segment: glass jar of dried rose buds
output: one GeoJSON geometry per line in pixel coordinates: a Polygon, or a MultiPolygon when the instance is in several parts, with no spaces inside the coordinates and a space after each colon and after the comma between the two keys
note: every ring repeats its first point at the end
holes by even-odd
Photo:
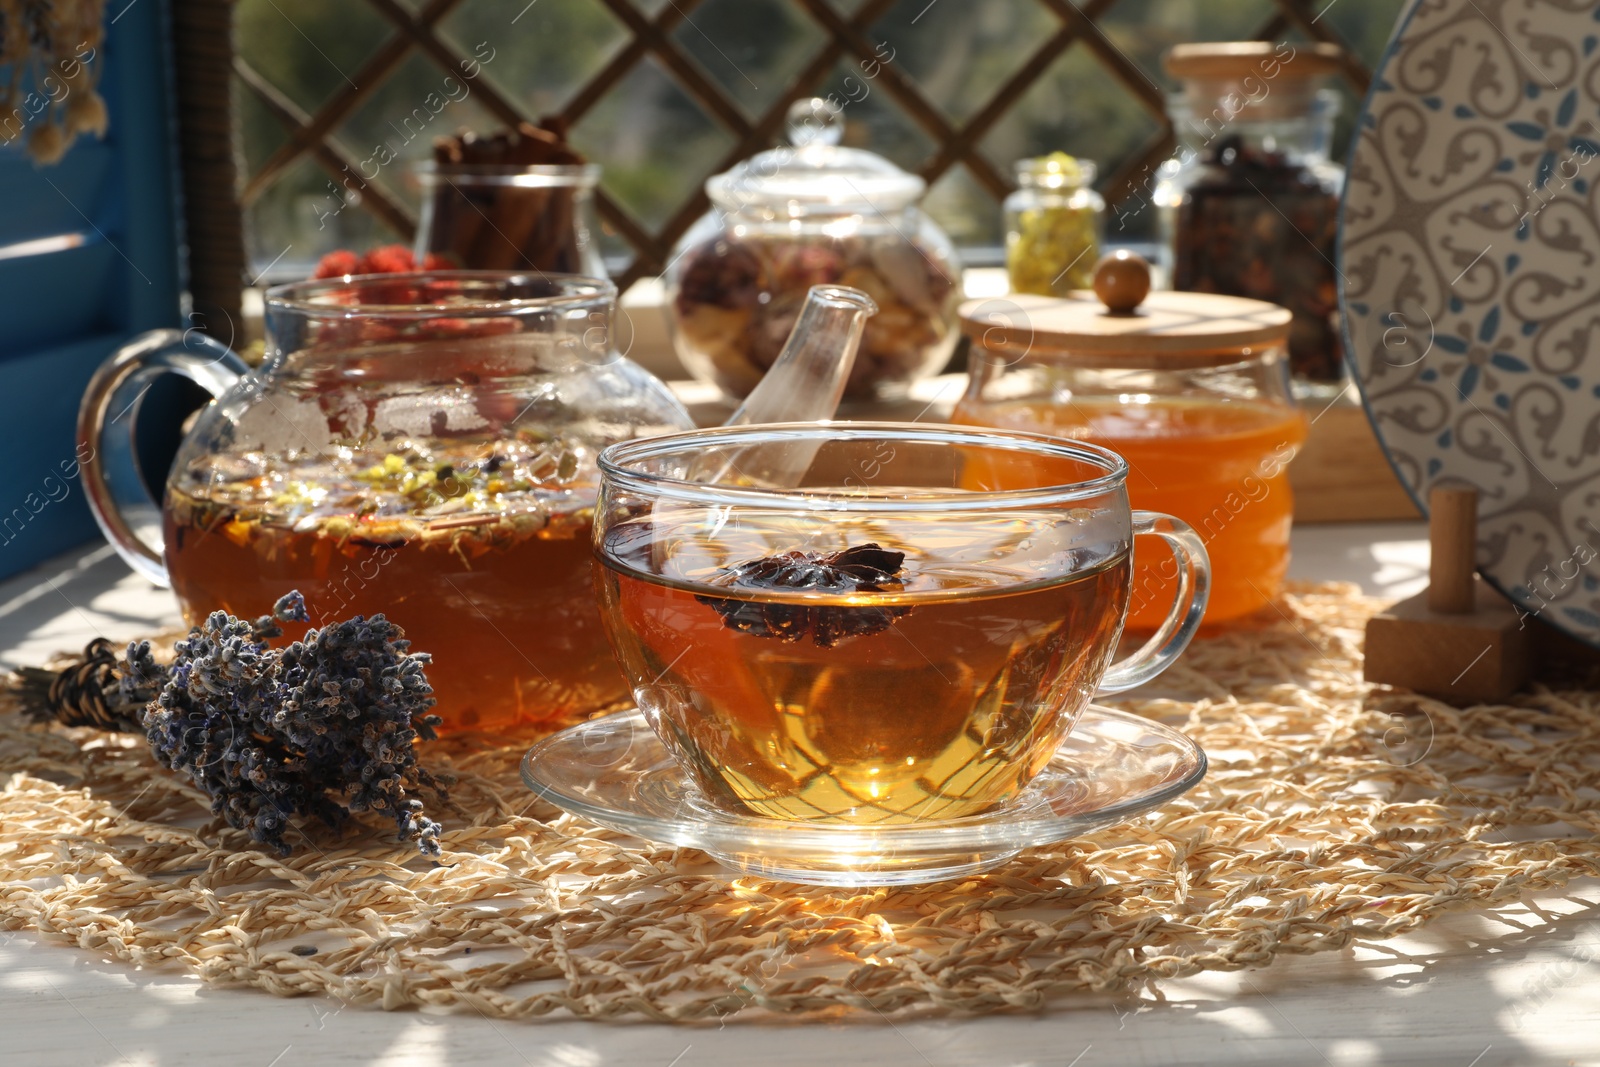
{"type": "Polygon", "coordinates": [[[867,291],[880,309],[868,322],[845,392],[846,400],[865,401],[902,395],[912,382],[942,370],[958,341],[957,310],[963,294],[955,249],[946,235],[915,206],[926,184],[875,153],[839,146],[842,124],[838,108],[820,99],[798,102],[789,114],[790,145],[765,151],[708,180],[706,190],[715,207],[681,238],[665,278],[676,352],[688,371],[736,400],[749,394],[778,356],[812,285],[840,284],[867,291]]]}
{"type": "Polygon", "coordinates": [[[1301,383],[1340,383],[1344,373],[1333,258],[1344,169],[1328,159],[1338,96],[1319,86],[1323,77],[1339,69],[1339,53],[1333,46],[1263,42],[1186,44],[1169,51],[1165,68],[1184,83],[1168,104],[1179,145],[1177,156],[1163,165],[1155,195],[1171,254],[1171,280],[1174,289],[1253,298],[1287,307],[1293,315],[1289,339],[1290,366],[1301,383]]]}

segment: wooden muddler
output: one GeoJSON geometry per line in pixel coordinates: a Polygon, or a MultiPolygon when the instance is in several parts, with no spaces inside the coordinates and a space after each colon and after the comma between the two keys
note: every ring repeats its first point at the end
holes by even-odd
{"type": "Polygon", "coordinates": [[[1367,621],[1364,670],[1367,681],[1407,687],[1434,696],[1465,702],[1501,700],[1527,681],[1531,659],[1530,631],[1522,615],[1501,594],[1481,581],[1475,573],[1478,490],[1464,484],[1435,485],[1429,496],[1430,584],[1426,592],[1398,603],[1367,621]]]}
{"type": "Polygon", "coordinates": [[[1473,612],[1476,602],[1475,561],[1477,537],[1477,489],[1470,486],[1440,485],[1434,487],[1429,496],[1429,533],[1431,554],[1427,600],[1430,611],[1446,614],[1464,614],[1473,612]]]}

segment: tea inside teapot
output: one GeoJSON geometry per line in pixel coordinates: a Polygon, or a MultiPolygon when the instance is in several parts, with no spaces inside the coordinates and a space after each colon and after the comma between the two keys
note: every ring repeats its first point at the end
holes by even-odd
{"type": "Polygon", "coordinates": [[[314,624],[380,612],[401,623],[414,647],[435,657],[430,672],[448,725],[477,728],[516,721],[557,719],[621,706],[629,696],[610,661],[609,648],[590,624],[592,496],[577,482],[573,454],[513,435],[507,437],[396,442],[377,462],[248,453],[177,471],[169,488],[162,527],[174,588],[191,622],[217,607],[247,616],[291,586],[305,592],[314,624]]]}

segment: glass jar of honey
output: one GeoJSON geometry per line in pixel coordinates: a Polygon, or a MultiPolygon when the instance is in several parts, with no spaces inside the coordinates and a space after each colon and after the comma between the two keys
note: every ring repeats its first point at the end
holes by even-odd
{"type": "MultiPolygon", "coordinates": [[[[1148,267],[1121,252],[1103,261],[1095,282],[1116,310],[1089,291],[1058,298],[1025,295],[970,301],[961,308],[962,328],[971,341],[968,386],[951,419],[958,423],[1038,432],[1107,446],[1129,462],[1128,489],[1133,507],[1166,512],[1191,524],[1205,542],[1211,559],[1212,589],[1204,623],[1209,627],[1242,619],[1264,609],[1281,591],[1287,569],[1293,504],[1286,468],[1306,436],[1307,422],[1290,394],[1287,351],[1291,312],[1276,305],[1238,297],[1171,291],[1148,293],[1148,267]]],[[[1136,545],[1128,630],[1153,631],[1169,609],[1175,560],[1157,545],[1136,545]]]]}

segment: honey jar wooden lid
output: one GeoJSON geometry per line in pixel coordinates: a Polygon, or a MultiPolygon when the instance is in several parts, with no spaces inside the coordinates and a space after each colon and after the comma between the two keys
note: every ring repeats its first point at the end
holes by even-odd
{"type": "MultiPolygon", "coordinates": [[[[1214,294],[1168,291],[1141,293],[1134,289],[1136,307],[1113,311],[1094,292],[1082,291],[1062,297],[1022,294],[966,301],[959,310],[963,332],[976,344],[992,351],[1101,355],[1158,358],[1162,362],[1180,362],[1187,357],[1212,357],[1219,353],[1286,344],[1292,313],[1278,305],[1251,299],[1214,294]]],[[[1097,287],[1112,301],[1121,293],[1104,285],[1109,271],[1128,263],[1126,253],[1105,257],[1097,271],[1097,287]]]]}

